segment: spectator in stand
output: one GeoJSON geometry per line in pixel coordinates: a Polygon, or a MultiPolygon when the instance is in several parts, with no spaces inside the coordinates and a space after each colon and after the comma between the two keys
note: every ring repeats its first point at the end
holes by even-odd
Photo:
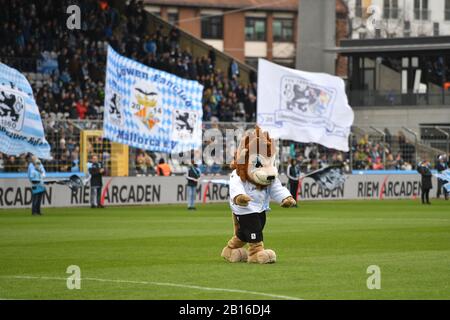
{"type": "Polygon", "coordinates": [[[162,157],[159,161],[159,163],[156,168],[156,174],[160,176],[170,176],[172,171],[169,165],[169,163],[168,165],[162,157]]]}
{"type": "Polygon", "coordinates": [[[358,148],[355,153],[354,155],[354,159],[355,169],[366,169],[368,161],[368,155],[363,151],[361,146],[358,146],[358,148]]]}
{"type": "Polygon", "coordinates": [[[380,150],[380,146],[381,145],[377,144],[376,145],[372,147],[372,149],[370,153],[371,162],[374,163],[376,163],[381,156],[380,155],[379,148],[380,150]]]}
{"type": "MultiPolygon", "coordinates": [[[[323,168],[328,166],[328,159],[327,154],[321,154],[320,161],[319,159],[319,164],[320,168],[323,168]]],[[[333,156],[335,157],[335,153],[333,156]]]]}
{"type": "Polygon", "coordinates": [[[376,157],[375,163],[373,165],[372,169],[375,170],[384,170],[384,166],[382,162],[380,157],[378,157],[377,159],[376,157]]]}
{"type": "Polygon", "coordinates": [[[229,66],[229,79],[235,79],[239,77],[240,75],[239,67],[238,63],[234,60],[232,60],[229,66]]]}
{"type": "Polygon", "coordinates": [[[145,157],[143,152],[138,152],[136,156],[135,167],[136,165],[136,174],[139,175],[144,175],[146,174],[145,157]]]}
{"type": "Polygon", "coordinates": [[[386,170],[395,170],[396,168],[396,160],[395,162],[393,155],[391,153],[386,156],[386,170]]]}
{"type": "Polygon", "coordinates": [[[88,110],[85,103],[83,99],[79,99],[75,106],[78,116],[79,119],[85,119],[85,116],[88,110]]]}
{"type": "Polygon", "coordinates": [[[404,161],[400,152],[398,152],[395,159],[395,164],[396,162],[395,169],[398,170],[402,170],[402,169],[404,165],[404,161]]]}
{"type": "Polygon", "coordinates": [[[255,117],[256,109],[256,97],[251,93],[249,94],[244,99],[244,105],[246,116],[246,122],[250,122],[255,120],[256,116],[255,117]]]}
{"type": "Polygon", "coordinates": [[[152,157],[146,153],[145,156],[146,174],[149,175],[155,175],[156,173],[154,161],[152,157]]]}
{"type": "Polygon", "coordinates": [[[15,156],[9,156],[6,161],[5,163],[4,170],[6,172],[19,172],[19,163],[15,156]]]}
{"type": "Polygon", "coordinates": [[[4,172],[5,168],[5,154],[4,156],[1,152],[0,154],[0,173],[3,172],[4,172]]]}

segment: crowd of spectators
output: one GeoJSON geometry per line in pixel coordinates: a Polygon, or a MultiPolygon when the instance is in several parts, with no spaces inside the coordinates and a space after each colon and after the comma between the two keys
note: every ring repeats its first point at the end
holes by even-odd
{"type": "Polygon", "coordinates": [[[395,136],[391,135],[388,129],[385,129],[385,141],[374,142],[369,140],[369,135],[365,134],[358,140],[353,140],[352,148],[353,150],[353,168],[357,170],[411,170],[415,168],[415,146],[407,141],[404,135],[401,131],[395,136]],[[397,152],[393,153],[393,145],[397,146],[397,152]]]}
{"type": "MultiPolygon", "coordinates": [[[[204,85],[203,102],[203,120],[212,122],[255,121],[257,89],[255,73],[251,74],[249,83],[240,82],[239,64],[232,60],[227,71],[217,68],[215,51],[211,49],[206,56],[193,56],[189,50],[180,46],[180,32],[174,27],[166,33],[161,25],[152,33],[148,32],[149,15],[145,12],[142,1],[130,0],[122,13],[110,6],[107,0],[58,0],[0,0],[0,19],[3,25],[0,29],[0,60],[29,74],[37,102],[43,117],[47,138],[54,152],[54,160],[46,162],[46,167],[58,171],[76,171],[79,161],[80,146],[76,138],[78,131],[73,125],[57,121],[61,119],[101,120],[103,115],[104,85],[107,45],[111,45],[116,51],[151,67],[172,73],[187,79],[197,80],[204,85]],[[68,30],[66,8],[74,4],[79,5],[82,13],[80,30],[68,30]],[[44,73],[44,77],[38,79],[35,75],[44,73]]],[[[396,135],[399,152],[394,154],[391,150],[393,136],[387,133],[385,143],[370,142],[367,135],[352,143],[353,159],[353,169],[399,169],[404,170],[413,168],[414,146],[407,143],[403,134],[396,135]]],[[[319,148],[311,154],[311,147],[298,145],[295,157],[309,170],[337,161],[343,162],[350,168],[348,154],[326,151],[319,148]]],[[[156,163],[161,159],[148,152],[138,151],[135,157],[135,168],[137,173],[153,174],[157,169],[156,163]]],[[[13,171],[24,167],[25,157],[8,157],[0,154],[0,170],[13,171]]],[[[211,165],[207,168],[213,173],[220,171],[220,167],[211,165]]]]}
{"type": "Polygon", "coordinates": [[[351,153],[346,153],[326,148],[317,144],[312,144],[292,143],[288,144],[290,149],[285,155],[290,159],[295,158],[302,172],[309,172],[329,165],[342,164],[345,172],[350,172],[353,170],[411,170],[415,169],[415,146],[407,141],[404,134],[400,131],[395,136],[391,135],[388,129],[384,129],[385,141],[380,136],[371,136],[365,133],[360,135],[359,138],[354,137],[351,141],[351,153]],[[393,152],[394,149],[398,151],[393,152]]]}
{"type": "MultiPolygon", "coordinates": [[[[211,49],[207,55],[194,57],[187,48],[180,48],[180,35],[178,29],[173,28],[166,34],[161,26],[152,34],[148,32],[148,15],[144,9],[142,1],[130,1],[122,13],[109,5],[108,1],[72,0],[57,1],[53,0],[0,0],[0,20],[3,24],[0,30],[0,61],[18,69],[28,75],[44,122],[59,119],[101,120],[103,116],[104,84],[107,48],[108,44],[120,53],[154,68],[172,73],[187,79],[197,80],[204,85],[203,106],[203,121],[254,121],[256,109],[256,75],[252,76],[253,82],[245,84],[240,81],[239,67],[236,61],[232,61],[228,70],[217,69],[215,52],[211,49]],[[65,10],[68,5],[79,5],[81,14],[81,30],[68,30],[66,25],[68,16],[65,10]]],[[[64,163],[76,157],[70,149],[67,155],[60,145],[65,136],[56,134],[58,130],[48,125],[47,138],[53,150],[57,150],[57,161],[64,163]]],[[[2,163],[12,162],[20,167],[20,159],[12,158],[2,163]]]]}
{"type": "Polygon", "coordinates": [[[256,81],[253,75],[253,83],[242,83],[239,79],[240,74],[237,62],[232,61],[228,70],[221,70],[216,67],[215,51],[211,49],[208,55],[194,57],[187,48],[180,48],[180,34],[178,29],[174,27],[166,34],[160,25],[154,33],[148,33],[148,15],[143,8],[143,2],[130,1],[122,13],[109,5],[107,1],[97,1],[81,0],[73,1],[37,0],[32,2],[25,0],[0,0],[0,20],[4,25],[0,30],[0,59],[24,72],[42,72],[48,74],[44,81],[38,84],[32,79],[37,103],[44,114],[59,113],[70,119],[101,119],[104,96],[104,85],[107,43],[111,45],[119,53],[157,69],[171,73],[187,79],[197,80],[204,85],[204,120],[209,121],[215,118],[221,121],[255,120],[256,100],[256,81]],[[81,30],[68,30],[66,24],[68,15],[64,12],[66,7],[77,3],[81,10],[81,30]]]}

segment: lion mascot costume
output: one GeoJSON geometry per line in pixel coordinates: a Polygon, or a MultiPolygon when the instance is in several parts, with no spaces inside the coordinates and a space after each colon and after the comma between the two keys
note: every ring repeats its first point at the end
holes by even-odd
{"type": "Polygon", "coordinates": [[[263,239],[263,231],[266,221],[266,212],[270,210],[269,203],[271,199],[279,203],[286,208],[294,206],[296,202],[287,189],[283,187],[278,177],[278,173],[274,163],[276,155],[275,144],[267,132],[263,132],[257,125],[254,130],[248,131],[241,140],[231,165],[233,171],[230,178],[230,205],[232,212],[234,228],[234,234],[222,251],[221,256],[229,262],[244,262],[265,264],[277,262],[275,251],[264,248],[263,239]],[[248,243],[249,245],[248,251],[243,247],[248,243]]]}

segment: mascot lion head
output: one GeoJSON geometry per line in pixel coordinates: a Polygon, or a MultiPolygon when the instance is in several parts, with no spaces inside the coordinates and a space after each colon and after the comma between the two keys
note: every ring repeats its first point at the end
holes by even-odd
{"type": "Polygon", "coordinates": [[[263,132],[257,125],[254,130],[247,131],[242,138],[238,148],[235,153],[233,162],[231,164],[231,168],[235,170],[243,182],[248,181],[261,188],[263,188],[271,184],[275,180],[278,175],[278,172],[275,163],[276,152],[275,143],[269,136],[268,132],[263,132]]]}

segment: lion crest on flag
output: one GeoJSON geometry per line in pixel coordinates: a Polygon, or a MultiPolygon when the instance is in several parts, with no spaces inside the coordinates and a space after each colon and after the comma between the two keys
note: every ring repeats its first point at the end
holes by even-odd
{"type": "Polygon", "coordinates": [[[162,103],[160,98],[160,94],[156,87],[150,84],[146,83],[137,84],[134,88],[134,95],[135,101],[133,105],[134,109],[137,109],[134,113],[150,131],[152,129],[160,122],[160,117],[162,113],[162,103]]]}

